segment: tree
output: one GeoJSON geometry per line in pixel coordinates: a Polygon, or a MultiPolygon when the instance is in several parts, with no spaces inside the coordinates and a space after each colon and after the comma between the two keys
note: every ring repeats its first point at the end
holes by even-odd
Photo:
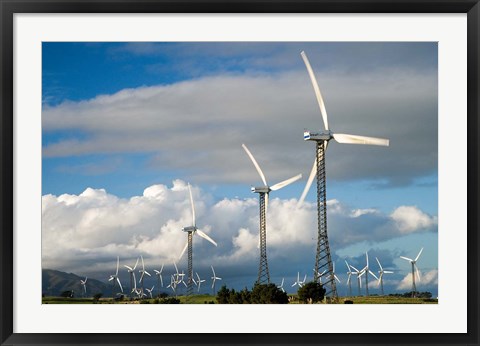
{"type": "Polygon", "coordinates": [[[217,291],[217,295],[216,299],[219,304],[228,304],[229,302],[230,295],[231,293],[229,289],[227,289],[226,285],[222,285],[222,287],[217,291]]]}
{"type": "Polygon", "coordinates": [[[316,282],[309,282],[305,284],[304,284],[297,292],[299,300],[305,303],[307,303],[310,298],[312,302],[315,303],[323,300],[325,295],[326,291],[320,283],[316,282]]]}
{"type": "Polygon", "coordinates": [[[270,283],[271,284],[255,284],[250,295],[251,303],[256,304],[288,304],[288,295],[280,289],[274,284],[270,283]]]}

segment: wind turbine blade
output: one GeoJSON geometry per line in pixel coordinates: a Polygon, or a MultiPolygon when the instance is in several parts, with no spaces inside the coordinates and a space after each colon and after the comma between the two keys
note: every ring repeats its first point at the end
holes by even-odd
{"type": "Polygon", "coordinates": [[[146,271],[144,271],[145,274],[151,277],[151,274],[146,271]]]}
{"type": "Polygon", "coordinates": [[[142,266],[142,270],[144,270],[145,269],[143,256],[141,255],[142,266]]]}
{"type": "Polygon", "coordinates": [[[119,267],[119,256],[117,256],[117,264],[116,271],[116,275],[118,275],[119,267]]]}
{"type": "Polygon", "coordinates": [[[383,273],[395,273],[392,271],[383,271],[383,273]]]}
{"type": "Polygon", "coordinates": [[[357,268],[352,265],[349,266],[352,268],[358,273],[360,272],[357,268]]]}
{"type": "Polygon", "coordinates": [[[194,205],[192,193],[191,188],[189,183],[188,186],[190,198],[192,213],[192,225],[195,226],[196,226],[195,210],[194,205]]]}
{"type": "Polygon", "coordinates": [[[409,258],[402,256],[399,257],[401,258],[408,261],[413,262],[413,260],[409,258]]]}
{"type": "Polygon", "coordinates": [[[154,271],[156,274],[157,275],[161,274],[160,273],[159,271],[154,269],[154,271]]]}
{"type": "Polygon", "coordinates": [[[126,267],[128,270],[133,271],[133,268],[130,267],[126,265],[123,266],[126,267]]]}
{"type": "Polygon", "coordinates": [[[307,195],[315,177],[317,172],[317,163],[315,158],[314,161],[313,166],[306,184],[298,203],[299,207],[303,203],[307,195]]]}
{"type": "Polygon", "coordinates": [[[123,294],[123,288],[120,281],[118,277],[116,279],[123,294]]]}
{"type": "Polygon", "coordinates": [[[375,257],[377,262],[379,265],[381,271],[383,271],[383,269],[377,257],[375,257]]]}
{"type": "Polygon", "coordinates": [[[211,264],[212,273],[213,271],[213,276],[216,277],[214,269],[212,265],[211,264]]]}
{"type": "MultiPolygon", "coordinates": [[[[177,275],[178,275],[179,271],[178,273],[178,269],[176,264],[174,261],[174,265],[177,275]]],[[[172,274],[172,276],[173,276],[173,275],[172,274]]]]}
{"type": "Polygon", "coordinates": [[[132,272],[133,276],[133,281],[135,285],[135,289],[136,287],[136,279],[135,274],[136,273],[132,272]]]}
{"type": "Polygon", "coordinates": [[[160,278],[161,286],[162,288],[164,286],[163,281],[163,279],[161,275],[158,277],[160,278]]]}
{"type": "Polygon", "coordinates": [[[162,264],[160,271],[160,273],[162,273],[164,266],[164,264],[162,264]]]}
{"type": "Polygon", "coordinates": [[[341,282],[338,277],[334,274],[334,278],[340,283],[341,282]]]}
{"type": "Polygon", "coordinates": [[[347,269],[350,274],[351,270],[351,269],[347,261],[345,259],[345,261],[347,268],[347,269]]]}
{"type": "Polygon", "coordinates": [[[137,257],[135,265],[134,264],[133,270],[135,270],[138,264],[139,260],[139,258],[137,257]]]}
{"type": "Polygon", "coordinates": [[[375,278],[378,280],[380,279],[370,270],[368,272],[375,278]]]}
{"type": "Polygon", "coordinates": [[[366,252],[366,265],[367,263],[366,268],[370,267],[369,266],[369,263],[368,252],[366,252]]]}
{"type": "Polygon", "coordinates": [[[381,138],[373,137],[362,136],[347,134],[343,134],[335,133],[334,132],[333,137],[338,143],[349,144],[375,145],[380,146],[389,146],[389,141],[390,140],[381,138]]]}
{"type": "Polygon", "coordinates": [[[328,122],[328,118],[324,103],[318,84],[315,76],[308,59],[305,52],[303,51],[302,50],[301,55],[308,71],[315,93],[323,120],[325,128],[325,130],[329,131],[328,122]]]}
{"type": "Polygon", "coordinates": [[[198,229],[197,229],[196,233],[201,237],[212,243],[213,245],[217,246],[217,243],[206,234],[202,231],[198,229]]]}
{"type": "Polygon", "coordinates": [[[346,284],[348,285],[350,281],[351,277],[351,275],[348,275],[347,281],[346,284]]]}
{"type": "Polygon", "coordinates": [[[280,189],[302,178],[302,174],[299,174],[293,177],[276,184],[269,188],[272,190],[275,191],[280,189]]]}
{"type": "Polygon", "coordinates": [[[260,167],[255,159],[245,144],[242,144],[242,146],[253,163],[259,174],[265,186],[268,186],[264,175],[260,167]]]}
{"type": "MultiPolygon", "coordinates": [[[[180,260],[185,252],[188,246],[188,240],[184,247],[178,259],[180,260]]],[[[178,270],[177,268],[177,272],[178,274],[178,270]]]]}
{"type": "Polygon", "coordinates": [[[415,262],[418,260],[423,250],[423,246],[415,259],[415,262]]]}

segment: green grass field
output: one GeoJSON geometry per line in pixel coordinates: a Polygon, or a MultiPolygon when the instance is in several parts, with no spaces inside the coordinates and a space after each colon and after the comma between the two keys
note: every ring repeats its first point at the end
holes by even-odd
{"type": "MultiPolygon", "coordinates": [[[[438,304],[437,299],[413,298],[409,298],[385,296],[374,296],[364,297],[340,297],[338,303],[343,305],[345,300],[349,300],[353,301],[353,304],[438,304]]],[[[42,300],[42,304],[93,304],[93,298],[74,298],[52,297],[44,297],[42,300]]],[[[188,301],[186,296],[177,296],[181,304],[205,304],[216,303],[216,299],[211,295],[192,295],[188,301]]],[[[110,298],[102,298],[95,304],[140,304],[140,301],[131,301],[128,299],[121,301],[115,301],[110,298]]],[[[155,304],[155,299],[144,299],[142,304],[155,304]]],[[[299,304],[298,300],[294,300],[290,304],[299,304]]],[[[289,295],[292,297],[296,298],[296,295],[289,295]]]]}

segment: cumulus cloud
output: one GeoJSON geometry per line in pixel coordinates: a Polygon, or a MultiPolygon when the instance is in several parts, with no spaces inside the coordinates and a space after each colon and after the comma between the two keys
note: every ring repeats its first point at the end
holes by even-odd
{"type": "MultiPolygon", "coordinates": [[[[115,258],[120,255],[122,262],[134,262],[139,255],[143,255],[151,267],[176,261],[187,240],[186,234],[181,231],[182,227],[191,225],[192,219],[187,184],[181,180],[174,180],[172,186],[154,185],[145,189],[143,195],[129,198],[120,198],[102,189],[88,188],[79,195],[64,194],[59,196],[47,195],[42,196],[42,267],[81,273],[105,272],[114,267],[115,258]]],[[[228,268],[232,275],[235,270],[248,271],[255,276],[258,257],[258,202],[256,198],[214,200],[197,186],[193,186],[192,190],[195,203],[197,226],[218,243],[218,248],[199,237],[194,236],[194,257],[197,268],[208,268],[212,264],[228,268]]],[[[304,265],[305,261],[311,263],[316,241],[316,206],[307,202],[298,208],[296,199],[270,198],[267,221],[267,240],[269,261],[274,269],[281,266],[283,270],[304,265]]],[[[373,209],[353,210],[332,199],[329,203],[329,232],[332,249],[337,250],[360,241],[376,242],[405,235],[403,224],[398,222],[397,211],[404,206],[400,206],[390,216],[373,209]]],[[[429,217],[430,223],[414,222],[409,224],[409,233],[425,231],[426,223],[434,231],[435,218],[429,217]]],[[[378,250],[376,254],[385,258],[386,254],[378,250]]],[[[417,209],[413,215],[425,214],[417,209]]],[[[185,255],[180,264],[186,261],[185,255]]]]}
{"type": "MultiPolygon", "coordinates": [[[[417,276],[415,282],[417,289],[421,287],[426,287],[434,285],[438,285],[438,269],[434,269],[422,274],[419,271],[420,277],[419,281],[417,276]]],[[[396,289],[403,290],[411,290],[412,286],[412,277],[410,272],[401,280],[396,289]]]]}

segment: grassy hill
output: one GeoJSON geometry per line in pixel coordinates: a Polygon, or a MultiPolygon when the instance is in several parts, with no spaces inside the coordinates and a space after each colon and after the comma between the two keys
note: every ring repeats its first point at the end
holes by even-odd
{"type": "MultiPolygon", "coordinates": [[[[42,269],[42,293],[46,296],[58,296],[65,291],[73,291],[75,297],[83,297],[83,288],[80,283],[80,280],[84,280],[85,278],[72,273],[67,273],[55,270],[47,269],[42,269]]],[[[90,297],[97,293],[101,293],[105,296],[111,294],[111,286],[98,280],[88,278],[86,288],[87,286],[87,296],[90,297]]]]}

